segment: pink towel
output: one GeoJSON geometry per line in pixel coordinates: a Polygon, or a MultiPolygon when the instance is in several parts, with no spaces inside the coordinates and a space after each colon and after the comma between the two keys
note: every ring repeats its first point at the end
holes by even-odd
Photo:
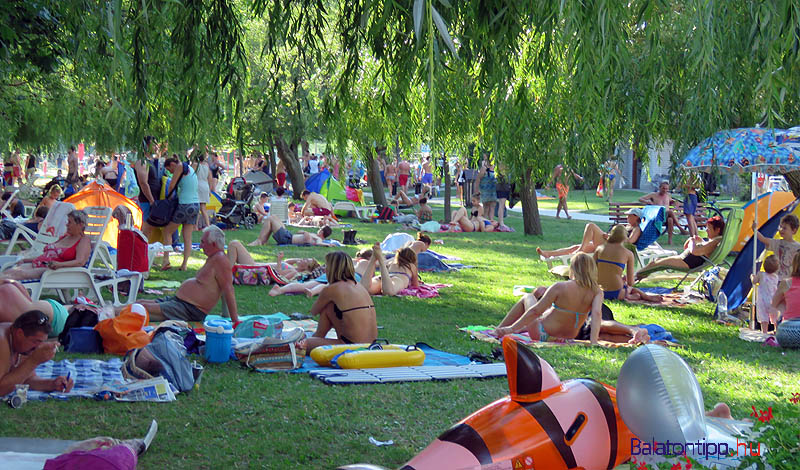
{"type": "Polygon", "coordinates": [[[108,448],[100,448],[87,451],[79,450],[64,454],[52,459],[47,460],[44,467],[45,470],[54,470],[82,468],[90,468],[100,470],[135,470],[137,465],[137,456],[130,448],[124,445],[118,445],[108,448]]]}
{"type": "Polygon", "coordinates": [[[431,298],[439,296],[438,289],[445,287],[451,287],[451,284],[421,284],[416,287],[409,287],[400,291],[397,295],[400,296],[412,296],[420,298],[431,298]]]}

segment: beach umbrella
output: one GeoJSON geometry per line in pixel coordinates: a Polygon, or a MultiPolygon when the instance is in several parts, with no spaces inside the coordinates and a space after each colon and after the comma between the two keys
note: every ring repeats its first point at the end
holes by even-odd
{"type": "MultiPolygon", "coordinates": [[[[681,163],[682,167],[687,170],[711,172],[716,169],[725,173],[763,172],[769,174],[783,174],[800,169],[800,126],[786,130],[766,128],[745,128],[722,130],[707,138],[689,151],[681,163]]],[[[752,273],[756,273],[757,241],[753,245],[752,273]]],[[[757,290],[754,290],[753,313],[752,317],[755,318],[755,309],[757,290]]],[[[758,203],[755,207],[755,220],[758,220],[758,203]]]]}

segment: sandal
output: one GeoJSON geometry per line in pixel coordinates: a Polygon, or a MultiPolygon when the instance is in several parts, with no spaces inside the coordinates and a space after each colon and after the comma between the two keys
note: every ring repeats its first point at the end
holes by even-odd
{"type": "Polygon", "coordinates": [[[172,269],[172,268],[171,264],[165,264],[167,265],[163,265],[160,269],[162,271],[167,271],[172,269]]]}

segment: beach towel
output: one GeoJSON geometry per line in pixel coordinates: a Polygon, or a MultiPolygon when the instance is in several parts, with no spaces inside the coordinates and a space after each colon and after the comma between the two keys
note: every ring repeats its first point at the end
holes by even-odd
{"type": "Polygon", "coordinates": [[[434,272],[447,272],[467,268],[473,267],[459,263],[446,263],[445,260],[452,260],[457,258],[441,255],[429,250],[424,252],[419,253],[417,257],[418,265],[418,269],[421,271],[434,272]]]}
{"type": "Polygon", "coordinates": [[[748,328],[739,328],[739,338],[745,341],[751,342],[762,343],[768,339],[768,338],[774,336],[766,333],[763,333],[759,330],[755,330],[748,328]]]}
{"type": "Polygon", "coordinates": [[[41,379],[51,379],[69,374],[74,383],[74,387],[69,393],[54,392],[50,393],[28,390],[28,400],[46,400],[51,398],[62,399],[79,397],[88,398],[93,398],[94,394],[102,388],[116,382],[123,382],[123,377],[121,371],[122,362],[118,357],[106,361],[90,359],[86,359],[54,361],[48,361],[39,365],[35,372],[41,379]]]}
{"type": "Polygon", "coordinates": [[[423,283],[416,287],[409,287],[398,292],[396,296],[411,296],[424,299],[428,298],[439,297],[438,289],[446,287],[451,287],[453,284],[425,284],[423,283]]]}
{"type": "Polygon", "coordinates": [[[653,306],[676,308],[681,308],[693,304],[699,303],[705,300],[705,298],[702,294],[692,291],[687,295],[682,292],[674,292],[662,294],[662,302],[649,302],[642,300],[627,300],[624,302],[653,306]]]}
{"type": "MultiPolygon", "coordinates": [[[[532,340],[526,332],[509,335],[517,341],[527,346],[534,348],[541,348],[576,345],[579,346],[591,346],[590,340],[579,340],[573,339],[541,342],[532,340]]],[[[501,344],[501,341],[493,335],[494,326],[478,326],[472,325],[458,329],[469,333],[471,338],[493,344],[501,344]]],[[[639,346],[627,343],[615,343],[599,340],[597,345],[607,348],[633,348],[639,346]]],[[[672,341],[662,339],[658,340],[651,340],[651,344],[655,344],[672,347],[680,347],[680,345],[672,341]]],[[[664,328],[658,327],[662,330],[664,328]]]]}

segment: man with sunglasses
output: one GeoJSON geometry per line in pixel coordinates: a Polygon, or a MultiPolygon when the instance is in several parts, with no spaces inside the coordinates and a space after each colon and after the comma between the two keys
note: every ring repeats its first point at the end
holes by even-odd
{"type": "Polygon", "coordinates": [[[62,376],[51,379],[43,379],[34,374],[37,366],[52,359],[56,353],[57,342],[46,342],[51,329],[49,317],[39,310],[31,310],[21,315],[12,323],[0,323],[0,397],[13,391],[16,384],[29,384],[32,390],[67,392],[71,390],[74,384],[73,380],[62,376]]]}

